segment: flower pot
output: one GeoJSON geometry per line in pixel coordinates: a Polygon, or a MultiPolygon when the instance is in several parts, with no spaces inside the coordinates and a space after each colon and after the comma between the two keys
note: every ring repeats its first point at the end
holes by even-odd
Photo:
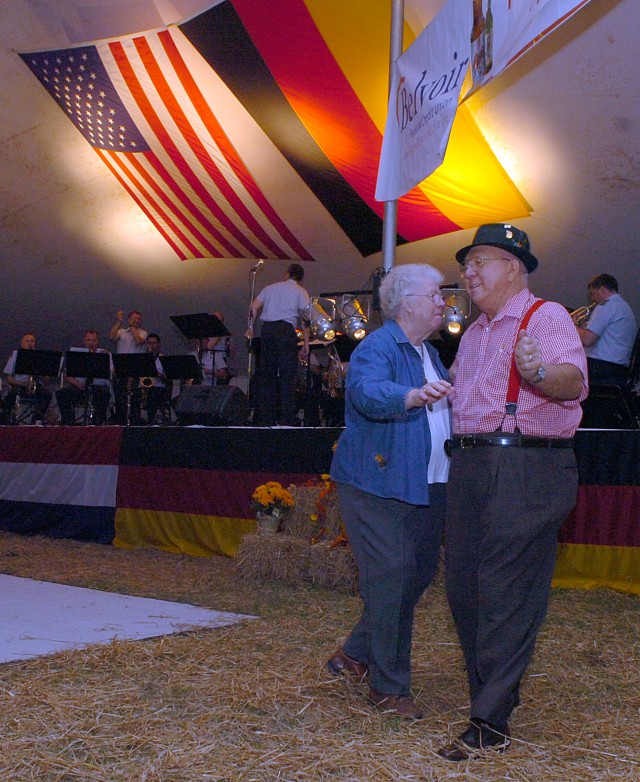
{"type": "Polygon", "coordinates": [[[279,517],[268,514],[263,514],[259,513],[256,515],[257,521],[257,530],[259,535],[272,536],[278,532],[280,521],[279,517]]]}

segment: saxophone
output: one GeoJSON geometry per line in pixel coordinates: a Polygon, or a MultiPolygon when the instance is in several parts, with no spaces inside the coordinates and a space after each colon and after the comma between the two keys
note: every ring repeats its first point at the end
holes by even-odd
{"type": "Polygon", "coordinates": [[[30,396],[35,395],[37,388],[37,380],[35,376],[29,376],[27,381],[26,390],[26,394],[30,396]]]}
{"type": "Polygon", "coordinates": [[[140,379],[139,386],[141,390],[140,393],[140,408],[146,410],[147,406],[147,401],[149,389],[153,387],[154,381],[153,377],[141,377],[140,379]]]}
{"type": "Polygon", "coordinates": [[[343,395],[344,389],[344,368],[341,362],[332,356],[329,356],[329,363],[325,378],[328,393],[331,398],[336,398],[343,395]]]}

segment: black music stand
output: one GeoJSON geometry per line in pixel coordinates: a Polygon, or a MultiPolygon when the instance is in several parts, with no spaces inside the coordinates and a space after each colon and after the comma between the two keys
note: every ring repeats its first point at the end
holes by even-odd
{"type": "Polygon", "coordinates": [[[170,318],[186,338],[191,339],[199,339],[231,336],[231,334],[218,317],[207,313],[198,313],[188,315],[170,316],[170,318]]]}
{"type": "MultiPolygon", "coordinates": [[[[218,337],[227,337],[232,335],[217,316],[206,313],[195,313],[195,314],[176,316],[170,316],[170,318],[186,338],[199,340],[218,337]]],[[[200,371],[200,375],[202,378],[202,348],[199,341],[197,350],[198,354],[198,364],[200,371]]]]}
{"type": "Polygon", "coordinates": [[[53,351],[33,349],[27,349],[19,348],[17,352],[16,360],[14,370],[14,375],[25,375],[35,377],[57,377],[60,371],[62,355],[62,351],[53,351]]]}
{"type": "Polygon", "coordinates": [[[93,380],[98,379],[110,379],[111,369],[110,354],[106,352],[92,352],[85,348],[68,350],[65,357],[66,372],[68,377],[85,378],[85,396],[83,418],[83,426],[93,422],[93,380]]]}
{"type": "Polygon", "coordinates": [[[67,351],[65,358],[66,374],[71,377],[85,378],[87,385],[95,379],[110,379],[110,353],[92,352],[87,349],[74,349],[67,351]]]}
{"type": "Polygon", "coordinates": [[[173,355],[169,356],[159,356],[165,377],[169,380],[197,380],[201,379],[201,369],[195,356],[193,355],[173,355]]]}
{"type": "MultiPolygon", "coordinates": [[[[37,379],[42,377],[55,378],[60,374],[62,359],[62,352],[19,348],[16,353],[16,359],[13,374],[29,376],[35,380],[35,391],[33,395],[26,393],[22,390],[17,390],[15,398],[25,402],[31,409],[31,422],[35,423],[38,415],[45,424],[45,414],[52,396],[37,379]]],[[[25,420],[28,412],[21,414],[17,410],[11,413],[12,422],[19,424],[25,420]]]]}
{"type": "Polygon", "coordinates": [[[151,377],[157,377],[158,374],[155,361],[155,357],[149,353],[142,353],[138,354],[116,354],[112,356],[113,360],[116,378],[120,380],[125,380],[130,378],[151,377]]]}

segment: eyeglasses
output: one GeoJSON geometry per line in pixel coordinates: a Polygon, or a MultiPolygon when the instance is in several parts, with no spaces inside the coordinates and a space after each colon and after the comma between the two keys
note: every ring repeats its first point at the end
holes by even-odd
{"type": "Polygon", "coordinates": [[[512,259],[507,257],[491,258],[486,258],[478,257],[466,261],[460,264],[460,276],[464,277],[466,272],[470,269],[477,272],[481,271],[489,264],[495,261],[501,260],[504,261],[511,261],[512,259]]]}
{"type": "Polygon", "coordinates": [[[431,294],[417,294],[413,293],[407,294],[405,296],[422,297],[426,298],[430,300],[434,303],[438,300],[444,304],[444,298],[440,292],[436,292],[431,294]]]}

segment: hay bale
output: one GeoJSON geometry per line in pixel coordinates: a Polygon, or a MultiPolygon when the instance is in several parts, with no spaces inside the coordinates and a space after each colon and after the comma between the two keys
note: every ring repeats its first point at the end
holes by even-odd
{"type": "Polygon", "coordinates": [[[276,581],[289,585],[302,585],[311,583],[319,587],[328,588],[353,594],[357,587],[357,570],[349,547],[332,547],[326,543],[311,545],[307,539],[280,533],[274,536],[244,535],[236,559],[238,579],[254,581],[276,581]]]}
{"type": "Polygon", "coordinates": [[[327,542],[321,542],[309,547],[308,579],[316,585],[328,588],[337,589],[353,594],[357,592],[358,582],[357,566],[350,546],[341,546],[331,547],[327,542]]]}
{"type": "Polygon", "coordinates": [[[335,488],[322,497],[322,505],[325,513],[320,512],[320,496],[324,486],[324,481],[312,486],[289,486],[288,490],[295,499],[296,505],[286,514],[280,529],[286,534],[307,539],[316,538],[320,527],[324,530],[320,539],[333,540],[342,532],[343,526],[340,516],[335,488]],[[311,516],[321,516],[318,522],[311,521],[311,516]]]}

